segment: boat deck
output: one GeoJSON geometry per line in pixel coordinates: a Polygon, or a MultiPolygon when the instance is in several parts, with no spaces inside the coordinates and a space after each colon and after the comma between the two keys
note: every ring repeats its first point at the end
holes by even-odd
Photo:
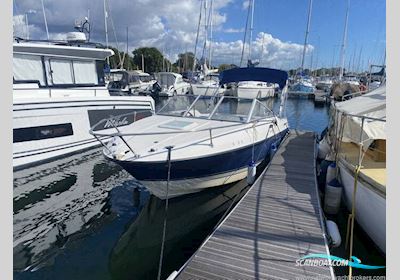
{"type": "Polygon", "coordinates": [[[175,279],[304,279],[334,279],[333,268],[326,266],[296,266],[296,260],[306,255],[314,253],[328,254],[328,247],[321,220],[321,211],[316,183],[315,164],[315,134],[292,131],[283,142],[269,165],[260,176],[247,193],[186,264],[181,269],[175,279]]]}

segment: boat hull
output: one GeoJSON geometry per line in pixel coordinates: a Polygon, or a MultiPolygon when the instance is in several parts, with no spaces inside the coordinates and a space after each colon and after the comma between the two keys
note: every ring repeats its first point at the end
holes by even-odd
{"type": "Polygon", "coordinates": [[[197,95],[212,96],[218,94],[222,94],[224,91],[224,89],[223,89],[218,86],[213,85],[209,86],[199,85],[192,84],[192,87],[191,85],[193,95],[197,95]]]}
{"type": "Polygon", "coordinates": [[[262,99],[270,97],[274,97],[275,93],[275,89],[274,88],[266,87],[243,87],[239,86],[236,91],[236,96],[240,98],[255,98],[262,99]]]}
{"type": "Polygon", "coordinates": [[[292,92],[296,93],[300,95],[302,94],[306,95],[314,93],[314,87],[302,84],[303,83],[295,83],[291,88],[290,92],[292,93],[292,92]]]}
{"type": "MultiPolygon", "coordinates": [[[[172,197],[197,192],[203,189],[222,185],[238,181],[244,179],[247,175],[247,168],[252,160],[253,145],[238,148],[238,149],[202,157],[183,160],[171,161],[170,179],[169,186],[168,197],[172,197]]],[[[153,194],[162,199],[166,199],[166,191],[168,171],[167,161],[157,162],[121,161],[115,159],[111,159],[120,165],[134,177],[143,183],[153,194]]],[[[254,152],[256,164],[260,163],[270,155],[272,145],[278,145],[288,131],[289,130],[285,129],[274,136],[269,137],[268,140],[255,143],[254,148],[254,152]]]]}
{"type": "MultiPolygon", "coordinates": [[[[386,197],[381,194],[365,181],[359,180],[358,182],[356,196],[356,206],[355,204],[356,213],[355,218],[357,222],[379,248],[382,252],[386,254],[386,197]]],[[[344,190],[344,202],[350,212],[353,204],[354,176],[354,172],[352,171],[341,162],[339,162],[338,166],[340,170],[340,177],[344,190]]]]}
{"type": "MultiPolygon", "coordinates": [[[[150,110],[154,110],[154,101],[149,97],[104,97],[100,98],[92,97],[90,98],[71,98],[49,99],[41,101],[26,100],[22,101],[19,100],[13,103],[13,128],[14,132],[13,155],[13,169],[17,170],[49,161],[84,150],[101,145],[89,132],[90,128],[102,119],[123,114],[137,112],[136,120],[151,115],[150,110]],[[57,133],[58,129],[66,130],[60,134],[53,137],[47,136],[44,133],[57,133]]],[[[99,131],[105,131],[114,130],[111,126],[104,123],[104,127],[99,127],[99,131]]],[[[129,124],[133,122],[133,113],[132,116],[119,121],[129,124]]]]}

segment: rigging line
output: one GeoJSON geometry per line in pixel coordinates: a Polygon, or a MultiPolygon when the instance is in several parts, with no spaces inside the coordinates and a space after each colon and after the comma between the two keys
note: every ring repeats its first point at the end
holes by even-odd
{"type": "Polygon", "coordinates": [[[241,54],[240,65],[239,64],[240,68],[242,65],[244,53],[246,42],[247,33],[248,25],[249,18],[251,9],[250,4],[250,3],[249,1],[248,11],[246,20],[244,36],[242,50],[241,54]]]}
{"type": "Polygon", "coordinates": [[[166,192],[165,197],[165,205],[163,225],[162,239],[161,246],[161,250],[159,259],[158,274],[157,279],[159,280],[161,279],[161,275],[163,263],[164,252],[166,233],[168,216],[169,196],[170,175],[171,173],[171,151],[173,148],[173,146],[168,146],[164,148],[166,148],[168,152],[167,157],[167,169],[168,167],[167,176],[166,192]]]}

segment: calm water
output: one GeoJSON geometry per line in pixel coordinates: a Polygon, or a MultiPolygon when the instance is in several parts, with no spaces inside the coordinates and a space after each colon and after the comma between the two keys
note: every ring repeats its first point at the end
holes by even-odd
{"type": "MultiPolygon", "coordinates": [[[[99,148],[40,166],[20,171],[14,173],[14,279],[155,279],[157,274],[164,213],[164,202],[149,194],[145,188],[117,165],[105,160],[99,148]]],[[[170,200],[163,272],[164,279],[174,270],[178,270],[193,253],[225,213],[247,190],[246,184],[242,182],[170,200]]],[[[287,114],[291,128],[320,132],[326,127],[328,118],[327,107],[315,107],[312,100],[302,99],[289,99],[287,105],[287,114]]],[[[279,105],[277,100],[270,99],[265,102],[276,111],[279,105]]],[[[158,107],[164,102],[160,101],[158,107]]]]}

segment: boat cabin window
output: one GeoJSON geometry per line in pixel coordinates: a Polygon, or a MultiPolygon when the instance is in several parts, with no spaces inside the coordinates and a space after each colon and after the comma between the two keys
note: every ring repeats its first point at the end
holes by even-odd
{"type": "Polygon", "coordinates": [[[95,61],[77,60],[59,59],[51,58],[47,59],[48,73],[47,71],[48,76],[49,84],[58,85],[82,84],[85,85],[98,85],[98,78],[95,61]]]}
{"type": "Polygon", "coordinates": [[[73,131],[71,123],[66,123],[62,124],[57,124],[53,125],[41,126],[22,128],[18,128],[13,130],[13,143],[17,143],[21,142],[38,140],[54,138],[68,136],[73,135],[73,131]]]}
{"type": "Polygon", "coordinates": [[[97,74],[95,61],[74,60],[73,63],[73,68],[75,80],[76,85],[77,84],[98,84],[98,78],[97,74]]]}
{"type": "Polygon", "coordinates": [[[23,54],[13,54],[13,77],[15,82],[37,83],[44,87],[45,83],[44,71],[42,61],[40,56],[29,55],[23,54]]]}
{"type": "Polygon", "coordinates": [[[62,84],[73,84],[73,76],[72,61],[68,60],[56,59],[50,59],[49,62],[50,68],[48,73],[50,74],[49,80],[51,84],[57,85],[62,84]]]}

